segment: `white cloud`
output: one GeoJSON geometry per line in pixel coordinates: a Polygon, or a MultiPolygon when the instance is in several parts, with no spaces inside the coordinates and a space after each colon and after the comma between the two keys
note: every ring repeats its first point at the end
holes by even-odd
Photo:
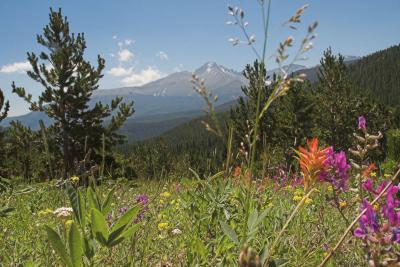
{"type": "Polygon", "coordinates": [[[27,61],[23,62],[16,62],[12,64],[2,66],[1,68],[0,66],[0,73],[24,73],[29,70],[31,70],[31,64],[27,61]]]}
{"type": "Polygon", "coordinates": [[[161,51],[160,51],[155,55],[158,57],[162,60],[167,60],[169,59],[167,54],[165,52],[161,51]]]}
{"type": "Polygon", "coordinates": [[[118,36],[114,35],[113,34],[112,39],[116,40],[114,39],[117,39],[117,37],[118,36]]]}
{"type": "Polygon", "coordinates": [[[133,68],[132,67],[128,68],[118,67],[113,67],[115,68],[111,68],[107,73],[112,76],[117,77],[127,76],[131,74],[133,70],[133,68]]]}
{"type": "Polygon", "coordinates": [[[128,46],[135,43],[135,41],[131,39],[128,39],[124,40],[125,45],[129,45],[128,46]]]}
{"type": "Polygon", "coordinates": [[[134,56],[134,55],[130,50],[126,49],[123,49],[119,51],[118,54],[119,61],[123,62],[132,60],[134,56]]]}
{"type": "Polygon", "coordinates": [[[137,73],[133,73],[123,79],[122,80],[122,84],[126,86],[140,86],[161,78],[165,76],[165,74],[164,74],[156,68],[150,67],[150,66],[145,69],[137,73]]]}

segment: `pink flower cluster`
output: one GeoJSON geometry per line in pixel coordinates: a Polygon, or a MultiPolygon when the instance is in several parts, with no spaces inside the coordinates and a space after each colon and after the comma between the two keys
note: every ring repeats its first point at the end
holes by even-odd
{"type": "MultiPolygon", "coordinates": [[[[361,210],[366,209],[366,213],[360,218],[359,227],[354,231],[354,235],[362,239],[366,242],[379,243],[383,244],[400,243],[400,201],[396,195],[400,191],[400,186],[391,185],[385,193],[383,201],[374,207],[365,199],[361,206],[361,210]]],[[[388,182],[384,182],[375,188],[371,179],[368,179],[363,185],[363,189],[369,192],[374,196],[378,195],[386,186],[388,182]]]]}

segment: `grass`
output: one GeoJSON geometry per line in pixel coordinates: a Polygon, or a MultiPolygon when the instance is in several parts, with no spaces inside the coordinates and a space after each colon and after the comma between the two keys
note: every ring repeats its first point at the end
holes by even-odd
{"type": "MultiPolygon", "coordinates": [[[[258,189],[253,183],[250,187],[251,200],[250,205],[251,210],[266,211],[266,215],[249,242],[241,241],[247,239],[247,227],[244,218],[246,210],[244,200],[247,186],[242,177],[232,179],[216,178],[212,180],[195,180],[172,178],[167,182],[140,180],[136,181],[108,182],[97,188],[103,197],[112,187],[116,186],[108,223],[112,224],[122,215],[120,208],[135,206],[137,195],[144,194],[149,196],[149,210],[145,212],[144,225],[130,240],[126,240],[109,250],[98,246],[94,266],[125,266],[128,262],[133,266],[218,266],[237,266],[238,256],[244,244],[248,245],[260,252],[265,245],[271,244],[297,203],[293,198],[301,189],[288,186],[276,192],[274,184],[269,181],[265,182],[265,189],[258,189]],[[221,227],[223,221],[235,231],[240,241],[239,245],[235,244],[221,227]],[[174,234],[173,229],[179,229],[182,234],[174,234]]],[[[9,206],[17,209],[7,217],[0,219],[0,239],[3,243],[0,247],[0,261],[3,266],[24,266],[30,262],[35,266],[57,266],[61,260],[48,243],[44,225],[57,229],[61,236],[66,232],[64,222],[45,210],[71,206],[65,190],[57,188],[52,182],[33,185],[30,191],[19,194],[13,194],[9,200],[9,206]]],[[[311,198],[290,224],[272,255],[272,259],[280,259],[288,266],[317,266],[326,254],[328,248],[334,245],[347,226],[340,214],[327,199],[330,192],[326,185],[320,185],[317,192],[311,198]]],[[[351,239],[344,244],[330,262],[331,266],[363,266],[364,260],[360,241],[351,239]]],[[[343,213],[350,218],[357,216],[358,208],[352,204],[352,195],[346,195],[341,198],[349,204],[343,209],[343,213]]],[[[15,187],[15,192],[22,188],[15,187]]],[[[2,202],[6,200],[3,194],[2,202]]]]}

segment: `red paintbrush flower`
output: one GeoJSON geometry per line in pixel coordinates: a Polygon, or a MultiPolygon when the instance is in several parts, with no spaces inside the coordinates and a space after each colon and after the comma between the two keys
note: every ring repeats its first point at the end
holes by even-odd
{"type": "Polygon", "coordinates": [[[303,173],[304,181],[304,186],[306,192],[309,188],[315,182],[320,172],[326,169],[326,161],[328,157],[327,152],[332,148],[328,147],[323,149],[318,149],[318,141],[317,137],[307,141],[307,148],[299,147],[299,150],[294,150],[297,155],[297,160],[299,161],[301,172],[303,173]]]}

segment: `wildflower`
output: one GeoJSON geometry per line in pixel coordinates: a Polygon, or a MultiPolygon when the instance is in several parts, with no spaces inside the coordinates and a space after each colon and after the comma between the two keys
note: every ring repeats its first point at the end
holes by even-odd
{"type": "Polygon", "coordinates": [[[65,227],[68,228],[72,225],[74,221],[72,220],[66,220],[65,223],[65,227]]]}
{"type": "Polygon", "coordinates": [[[307,205],[311,203],[312,203],[313,200],[312,199],[307,197],[305,201],[306,206],[307,205]]]}
{"type": "Polygon", "coordinates": [[[377,176],[376,172],[371,172],[370,176],[372,177],[376,177],[377,176]]]}
{"type": "Polygon", "coordinates": [[[364,170],[362,175],[364,176],[362,177],[369,177],[371,173],[376,167],[375,163],[370,164],[365,170],[364,170]]]}
{"type": "Polygon", "coordinates": [[[169,228],[169,223],[165,222],[160,223],[158,224],[158,228],[160,231],[165,230],[169,228]]]}
{"type": "Polygon", "coordinates": [[[358,129],[365,130],[366,130],[366,120],[364,116],[360,116],[358,119],[358,129]]]}
{"type": "Polygon", "coordinates": [[[38,214],[40,217],[43,217],[53,213],[53,211],[51,209],[47,208],[47,209],[39,211],[38,214]]]}
{"type": "Polygon", "coordinates": [[[119,209],[119,213],[123,214],[127,212],[126,211],[129,209],[125,206],[124,206],[119,209]]]}
{"type": "Polygon", "coordinates": [[[166,199],[167,198],[171,197],[171,194],[167,191],[164,192],[160,194],[161,197],[166,199]]]}
{"type": "Polygon", "coordinates": [[[70,181],[75,184],[77,184],[79,182],[80,178],[77,176],[75,175],[70,177],[70,181]]]}
{"type": "Polygon", "coordinates": [[[374,233],[378,231],[379,227],[377,217],[377,215],[375,211],[371,205],[367,200],[364,200],[363,205],[362,203],[361,210],[367,209],[366,210],[365,214],[361,217],[359,223],[360,227],[359,227],[354,231],[354,235],[362,239],[365,239],[369,233],[374,233]]]}
{"type": "Polygon", "coordinates": [[[149,201],[149,199],[147,195],[140,195],[136,197],[136,202],[139,204],[143,205],[147,205],[149,201]]]}
{"type": "Polygon", "coordinates": [[[294,201],[298,202],[302,200],[302,197],[298,195],[296,195],[293,197],[293,201],[294,201]]]}
{"type": "Polygon", "coordinates": [[[393,175],[389,174],[384,174],[385,179],[386,178],[389,178],[393,175]]]}
{"type": "Polygon", "coordinates": [[[346,207],[347,206],[347,202],[343,200],[339,201],[339,207],[342,208],[346,207]]]}
{"type": "Polygon", "coordinates": [[[63,219],[68,217],[72,215],[73,209],[69,207],[60,207],[62,208],[58,208],[52,213],[58,217],[63,219]]]}
{"type": "Polygon", "coordinates": [[[237,177],[240,176],[241,172],[241,170],[240,166],[236,166],[238,167],[235,167],[233,175],[233,177],[237,177]]]}
{"type": "Polygon", "coordinates": [[[307,141],[307,145],[308,149],[301,147],[300,146],[298,151],[294,150],[298,157],[297,158],[300,163],[300,167],[303,174],[304,180],[303,180],[305,191],[307,191],[312,184],[316,181],[320,172],[326,169],[327,151],[331,148],[319,149],[318,146],[318,141],[317,137],[307,141]]]}
{"type": "MultiPolygon", "coordinates": [[[[347,189],[349,177],[348,170],[352,167],[348,164],[345,153],[342,151],[338,152],[334,152],[331,146],[327,151],[327,158],[326,162],[327,168],[321,171],[320,176],[319,174],[320,179],[331,183],[334,187],[339,189],[343,191],[347,189]]],[[[333,192],[333,187],[332,190],[333,192]]]]}
{"type": "Polygon", "coordinates": [[[172,234],[177,235],[183,234],[181,233],[183,232],[179,229],[177,228],[173,230],[172,229],[172,234]]]}

